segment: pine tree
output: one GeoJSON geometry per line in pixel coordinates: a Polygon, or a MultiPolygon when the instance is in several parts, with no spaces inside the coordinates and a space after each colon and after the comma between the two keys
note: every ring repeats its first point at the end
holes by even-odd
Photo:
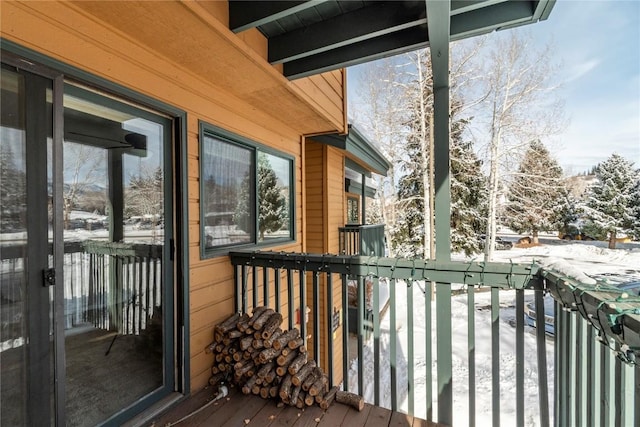
{"type": "Polygon", "coordinates": [[[15,161],[13,152],[9,143],[3,143],[0,147],[0,215],[3,220],[1,225],[9,230],[23,226],[22,221],[26,207],[26,179],[24,171],[20,170],[19,166],[15,161]]]}
{"type": "Polygon", "coordinates": [[[487,197],[486,178],[481,171],[481,163],[473,149],[472,143],[460,141],[460,133],[453,131],[464,122],[457,122],[452,125],[451,158],[451,241],[452,251],[464,251],[467,256],[481,251],[480,243],[477,236],[482,233],[486,223],[487,205],[487,197]]]}
{"type": "Polygon", "coordinates": [[[286,223],[288,216],[286,199],[283,193],[283,188],[278,183],[276,173],[272,168],[267,158],[263,153],[258,153],[258,209],[259,215],[258,220],[259,240],[262,241],[266,232],[274,232],[280,230],[286,223]]]}
{"type": "Polygon", "coordinates": [[[636,172],[636,182],[632,194],[631,202],[632,208],[633,219],[632,230],[635,240],[640,240],[640,168],[636,172]]]}
{"type": "Polygon", "coordinates": [[[513,181],[509,186],[506,214],[509,227],[518,233],[532,232],[533,243],[538,243],[538,232],[543,231],[550,231],[559,228],[559,212],[568,209],[566,203],[568,191],[564,187],[562,179],[562,169],[542,143],[538,140],[531,142],[523,158],[513,181]]]}
{"type": "Polygon", "coordinates": [[[587,218],[597,227],[608,233],[609,237],[609,248],[615,248],[617,233],[631,233],[637,223],[637,218],[634,211],[633,198],[633,191],[638,179],[638,173],[633,168],[633,164],[619,155],[614,153],[611,157],[597,166],[596,171],[597,182],[590,188],[586,205],[584,207],[587,218]]]}

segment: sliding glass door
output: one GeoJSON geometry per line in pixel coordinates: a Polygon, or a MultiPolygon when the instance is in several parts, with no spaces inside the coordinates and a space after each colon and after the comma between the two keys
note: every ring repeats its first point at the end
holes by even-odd
{"type": "Polygon", "coordinates": [[[70,82],[58,82],[4,65],[2,71],[2,118],[0,139],[0,284],[1,324],[0,337],[1,400],[0,425],[49,425],[90,426],[108,422],[118,423],[174,390],[174,368],[173,263],[169,252],[173,235],[173,210],[171,168],[172,119],[70,82]]]}

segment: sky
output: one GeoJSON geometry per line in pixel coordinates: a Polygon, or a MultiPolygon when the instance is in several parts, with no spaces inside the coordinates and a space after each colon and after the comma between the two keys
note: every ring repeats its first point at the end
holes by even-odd
{"type": "MultiPolygon", "coordinates": [[[[581,173],[605,160],[615,152],[635,164],[635,168],[640,168],[640,1],[602,0],[558,0],[548,20],[506,31],[525,31],[531,35],[540,48],[548,44],[552,46],[553,58],[560,66],[557,78],[559,98],[563,100],[567,124],[563,132],[553,139],[550,149],[563,168],[566,175],[581,173]]],[[[355,69],[349,69],[348,79],[357,78],[358,73],[355,69]]],[[[353,84],[349,83],[347,88],[354,88],[353,84]]]]}

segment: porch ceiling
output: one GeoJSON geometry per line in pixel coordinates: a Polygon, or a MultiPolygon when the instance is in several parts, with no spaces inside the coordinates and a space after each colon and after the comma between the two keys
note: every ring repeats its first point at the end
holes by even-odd
{"type": "Polygon", "coordinates": [[[353,65],[429,46],[432,29],[427,26],[437,25],[448,30],[440,36],[453,41],[501,29],[533,23],[547,18],[556,0],[453,0],[355,1],[318,0],[302,1],[256,1],[230,0],[229,5],[229,26],[235,33],[257,27],[268,39],[269,61],[273,64],[284,63],[284,75],[292,79],[353,65]],[[439,17],[435,20],[428,16],[428,3],[450,3],[448,14],[450,25],[438,25],[439,17]]]}

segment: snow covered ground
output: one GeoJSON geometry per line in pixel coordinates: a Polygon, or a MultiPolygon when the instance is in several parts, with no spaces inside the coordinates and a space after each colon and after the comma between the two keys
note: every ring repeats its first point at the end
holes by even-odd
{"type": "MultiPolygon", "coordinates": [[[[534,261],[547,266],[554,266],[583,280],[604,279],[614,283],[640,279],[640,243],[621,245],[621,249],[607,250],[605,242],[580,242],[568,243],[549,237],[542,246],[523,249],[516,248],[496,253],[495,260],[528,263],[534,261]]],[[[474,392],[476,399],[476,425],[491,425],[492,416],[490,292],[477,292],[475,300],[475,342],[476,384],[474,392]]],[[[515,312],[515,291],[500,291],[500,385],[501,425],[516,425],[515,372],[515,318],[524,314],[515,312]]],[[[467,294],[452,297],[453,387],[453,426],[468,426],[469,406],[467,327],[467,294]]],[[[425,301],[422,286],[411,286],[413,294],[415,393],[414,414],[422,418],[426,416],[425,351],[425,301]]],[[[397,290],[397,317],[396,324],[398,349],[397,378],[400,410],[406,412],[408,408],[407,335],[407,285],[399,284],[397,290]]],[[[538,389],[538,372],[534,329],[525,326],[525,426],[539,426],[538,389]]],[[[391,407],[389,347],[390,310],[381,318],[381,406],[391,407]]],[[[369,340],[364,352],[364,396],[367,401],[374,402],[373,365],[373,340],[369,340]]],[[[431,368],[433,377],[434,419],[437,419],[437,379],[435,303],[433,303],[432,335],[434,346],[431,368]]],[[[546,343],[549,404],[552,413],[554,348],[553,337],[546,343]]],[[[349,378],[351,390],[357,389],[357,360],[352,360],[349,378]]],[[[525,303],[533,299],[533,293],[526,293],[525,303]]]]}

